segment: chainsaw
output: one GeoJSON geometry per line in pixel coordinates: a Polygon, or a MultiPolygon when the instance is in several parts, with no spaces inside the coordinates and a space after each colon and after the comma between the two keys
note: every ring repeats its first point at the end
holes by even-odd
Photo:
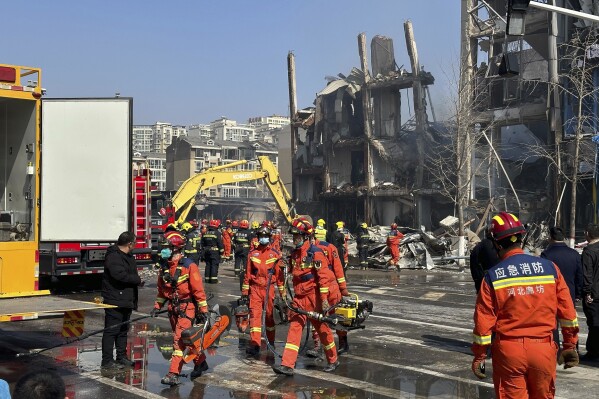
{"type": "Polygon", "coordinates": [[[232,319],[230,311],[226,306],[220,307],[217,303],[210,311],[208,316],[202,323],[196,324],[182,332],[181,337],[182,342],[187,346],[183,354],[184,362],[188,363],[192,361],[204,351],[214,345],[217,345],[221,336],[229,331],[232,319]]]}

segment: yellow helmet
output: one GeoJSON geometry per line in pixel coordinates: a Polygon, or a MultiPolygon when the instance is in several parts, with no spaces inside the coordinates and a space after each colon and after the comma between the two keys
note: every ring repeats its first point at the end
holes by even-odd
{"type": "Polygon", "coordinates": [[[345,225],[343,221],[340,221],[336,222],[336,224],[337,228],[341,228],[345,226],[343,225],[345,225]]]}
{"type": "Polygon", "coordinates": [[[325,220],[323,219],[319,219],[317,222],[317,226],[323,227],[325,224],[325,220]]]}
{"type": "Polygon", "coordinates": [[[257,229],[261,226],[260,225],[258,221],[252,221],[252,223],[251,228],[253,229],[257,229]]]}
{"type": "Polygon", "coordinates": [[[188,232],[193,229],[192,223],[186,222],[181,226],[181,230],[188,232]]]}
{"type": "Polygon", "coordinates": [[[367,223],[361,223],[360,227],[365,228],[367,228],[367,226],[368,228],[367,223]]]}

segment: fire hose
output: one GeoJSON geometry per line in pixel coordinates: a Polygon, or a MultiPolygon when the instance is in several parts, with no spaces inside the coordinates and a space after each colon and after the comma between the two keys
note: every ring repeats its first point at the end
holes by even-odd
{"type": "MultiPolygon", "coordinates": [[[[21,357],[38,355],[39,354],[50,350],[77,342],[106,331],[110,329],[128,324],[144,319],[149,318],[155,316],[149,315],[144,315],[130,320],[113,325],[112,326],[86,333],[78,337],[70,338],[66,339],[65,342],[42,349],[38,349],[28,352],[24,352],[16,354],[17,358],[21,357]]],[[[156,315],[168,312],[168,309],[165,309],[155,313],[156,315]]]]}

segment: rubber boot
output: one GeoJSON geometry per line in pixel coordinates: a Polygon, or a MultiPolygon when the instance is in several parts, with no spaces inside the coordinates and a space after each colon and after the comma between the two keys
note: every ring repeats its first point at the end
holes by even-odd
{"type": "Polygon", "coordinates": [[[246,349],[246,353],[248,356],[249,357],[255,357],[259,355],[260,351],[260,347],[255,345],[250,344],[246,349]]]}
{"type": "Polygon", "coordinates": [[[349,350],[349,346],[348,342],[347,335],[339,335],[339,346],[337,350],[338,355],[345,353],[347,353],[349,350]]]}
{"type": "Polygon", "coordinates": [[[294,370],[293,368],[281,365],[279,366],[273,366],[272,368],[275,373],[284,375],[289,376],[293,376],[294,374],[294,370]]]}
{"type": "Polygon", "coordinates": [[[190,379],[192,380],[201,376],[204,371],[208,370],[209,367],[205,359],[202,363],[195,365],[193,370],[190,374],[190,379]]]}
{"type": "Polygon", "coordinates": [[[339,365],[340,364],[339,361],[337,361],[333,363],[329,363],[326,367],[324,367],[322,371],[327,372],[331,372],[335,370],[339,365]]]}
{"type": "Polygon", "coordinates": [[[175,386],[180,384],[179,375],[174,373],[169,373],[164,376],[161,380],[161,383],[165,385],[175,386]]]}
{"type": "Polygon", "coordinates": [[[306,356],[312,358],[320,358],[322,357],[321,350],[322,348],[319,335],[315,329],[312,329],[312,336],[314,343],[314,348],[306,351],[306,356]]]}

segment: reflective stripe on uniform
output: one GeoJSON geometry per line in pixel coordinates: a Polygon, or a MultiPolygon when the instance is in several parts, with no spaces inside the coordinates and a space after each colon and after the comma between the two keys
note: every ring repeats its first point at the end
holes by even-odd
{"type": "Polygon", "coordinates": [[[559,322],[562,327],[579,327],[579,324],[577,318],[573,319],[575,320],[559,319],[559,322]]]}
{"type": "Polygon", "coordinates": [[[258,258],[252,257],[250,257],[250,260],[253,262],[260,264],[261,262],[262,261],[258,258]]]}
{"type": "Polygon", "coordinates": [[[511,287],[513,286],[534,284],[538,285],[543,284],[555,284],[555,278],[551,275],[544,276],[517,277],[504,279],[493,282],[493,286],[494,290],[511,287]]]}
{"type": "Polygon", "coordinates": [[[199,307],[207,307],[207,301],[201,301],[198,303],[199,307]]]}
{"type": "Polygon", "coordinates": [[[473,334],[473,342],[480,345],[490,345],[491,343],[491,335],[485,336],[480,336],[473,334]]]}
{"type": "Polygon", "coordinates": [[[303,263],[300,265],[300,269],[305,270],[303,269],[308,269],[313,267],[312,263],[303,263]]]}
{"type": "Polygon", "coordinates": [[[183,357],[183,351],[181,350],[173,350],[172,356],[174,357],[175,356],[183,357]]]}
{"type": "Polygon", "coordinates": [[[334,341],[328,345],[324,346],[325,351],[326,350],[329,350],[335,347],[335,343],[334,341]]]}
{"type": "Polygon", "coordinates": [[[343,277],[339,278],[337,280],[338,283],[342,283],[346,282],[345,278],[343,277]]]}
{"type": "Polygon", "coordinates": [[[179,284],[184,282],[188,280],[189,279],[189,275],[187,274],[185,275],[184,275],[178,278],[177,283],[179,284]]]}
{"type": "Polygon", "coordinates": [[[250,327],[250,332],[261,332],[261,327],[252,327],[251,329],[250,327]]]}
{"type": "Polygon", "coordinates": [[[265,263],[267,264],[274,263],[278,261],[278,258],[269,258],[271,259],[267,259],[265,263]]]}
{"type": "Polygon", "coordinates": [[[285,349],[287,349],[292,350],[297,352],[299,351],[299,347],[296,345],[290,343],[286,343],[285,345],[285,349]]]}
{"type": "Polygon", "coordinates": [[[249,288],[249,285],[244,285],[246,284],[242,285],[242,290],[249,290],[250,286],[249,288]]]}
{"type": "Polygon", "coordinates": [[[327,293],[329,292],[329,288],[327,287],[323,287],[321,288],[320,289],[320,293],[327,293]]]}

